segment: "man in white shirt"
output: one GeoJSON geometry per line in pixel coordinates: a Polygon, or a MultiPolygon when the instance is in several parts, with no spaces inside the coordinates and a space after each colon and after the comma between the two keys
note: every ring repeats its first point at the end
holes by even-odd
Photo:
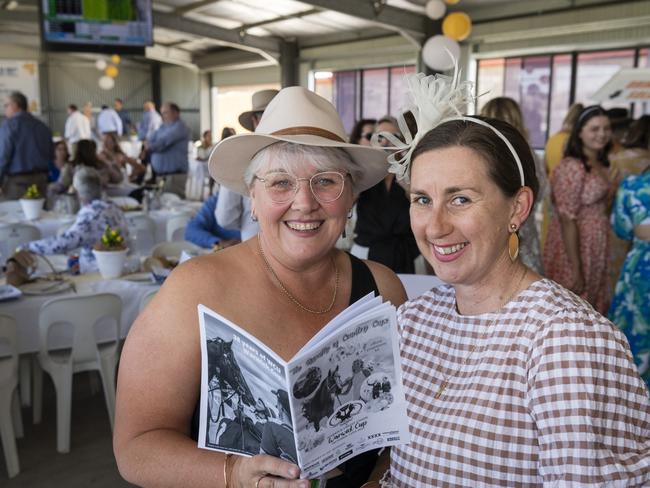
{"type": "Polygon", "coordinates": [[[107,133],[114,133],[120,137],[123,133],[123,126],[122,121],[116,111],[106,105],[102,105],[102,109],[97,117],[97,131],[100,136],[107,133]]]}
{"type": "Polygon", "coordinates": [[[143,105],[143,115],[138,128],[138,139],[142,141],[148,140],[151,136],[162,124],[162,116],[156,111],[155,104],[151,101],[145,101],[143,105]]]}
{"type": "Polygon", "coordinates": [[[82,139],[92,139],[90,122],[86,116],[80,112],[75,104],[70,104],[68,107],[68,116],[65,123],[64,138],[68,145],[71,157],[75,156],[77,142],[82,139]]]}

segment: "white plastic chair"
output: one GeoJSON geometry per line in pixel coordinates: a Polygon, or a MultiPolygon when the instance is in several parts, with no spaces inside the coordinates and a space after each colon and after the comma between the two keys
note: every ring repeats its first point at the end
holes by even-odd
{"type": "Polygon", "coordinates": [[[202,248],[188,241],[176,241],[172,242],[165,242],[157,244],[152,251],[152,257],[161,257],[166,258],[170,257],[178,259],[183,251],[186,251],[191,254],[201,254],[206,251],[202,248]]]}
{"type": "Polygon", "coordinates": [[[151,301],[158,291],[158,289],[152,289],[142,296],[139,306],[139,313],[141,313],[148,304],[151,301]]]}
{"type": "Polygon", "coordinates": [[[0,225],[0,255],[3,262],[12,255],[17,247],[22,244],[29,242],[33,240],[37,240],[41,238],[41,232],[37,227],[29,224],[19,223],[12,223],[0,225]]]}
{"type": "Polygon", "coordinates": [[[166,227],[166,237],[167,241],[184,241],[185,230],[192,217],[188,214],[181,214],[170,218],[167,222],[166,227]]]}
{"type": "Polygon", "coordinates": [[[127,215],[126,218],[129,231],[129,246],[132,252],[141,255],[149,255],[153,246],[155,245],[156,222],[148,215],[137,214],[135,215],[127,215]]]}
{"type": "MultiPolygon", "coordinates": [[[[78,372],[95,370],[99,372],[102,382],[111,428],[113,428],[115,405],[115,383],[120,335],[120,321],[122,310],[122,303],[119,296],[112,294],[97,294],[53,299],[44,303],[40,309],[39,322],[41,347],[38,356],[39,365],[51,376],[55,387],[57,400],[57,452],[68,453],[70,449],[70,429],[73,374],[78,372]],[[72,347],[67,349],[50,349],[48,342],[49,329],[53,326],[72,326],[72,347]],[[95,334],[95,325],[102,321],[102,334],[110,332],[110,324],[114,327],[108,343],[98,344],[95,334]]],[[[42,379],[35,380],[34,409],[40,413],[42,406],[42,388],[35,387],[42,384],[42,379]]]]}
{"type": "Polygon", "coordinates": [[[17,388],[18,382],[18,363],[16,323],[12,316],[0,315],[0,363],[0,434],[9,478],[16,476],[20,470],[19,461],[15,439],[23,436],[21,414],[17,388]]]}

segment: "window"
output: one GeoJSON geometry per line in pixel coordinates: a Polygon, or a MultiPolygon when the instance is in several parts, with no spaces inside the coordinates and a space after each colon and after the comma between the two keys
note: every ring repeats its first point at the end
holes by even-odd
{"type": "MultiPolygon", "coordinates": [[[[507,58],[481,59],[477,63],[477,79],[476,92],[479,96],[476,103],[477,112],[492,98],[500,96],[508,96],[520,104],[529,136],[530,144],[537,149],[542,148],[548,136],[560,130],[563,118],[571,104],[579,102],[588,105],[595,103],[590,97],[621,68],[634,67],[637,56],[637,67],[650,67],[650,48],[572,53],[564,53],[542,56],[530,56],[507,58]]],[[[635,103],[634,110],[634,117],[650,112],[650,103],[635,103]]],[[[602,102],[603,107],[610,108],[621,104],[602,102]]]]}
{"type": "Polygon", "coordinates": [[[478,70],[478,77],[476,93],[478,97],[477,102],[477,113],[479,113],[484,104],[490,99],[495,97],[500,96],[504,93],[504,85],[505,59],[488,59],[479,61],[478,70]]]}
{"type": "Polygon", "coordinates": [[[519,78],[519,99],[525,127],[527,128],[529,141],[532,147],[537,148],[544,147],[547,136],[548,103],[550,90],[551,56],[542,56],[540,57],[527,57],[523,59],[522,67],[519,78]]]}
{"type": "Polygon", "coordinates": [[[389,109],[384,113],[386,114],[397,115],[404,111],[410,102],[410,98],[406,78],[407,74],[415,73],[415,66],[391,67],[390,70],[390,92],[389,109]]]}
{"type": "MultiPolygon", "coordinates": [[[[335,105],[347,132],[351,131],[356,121],[362,118],[370,118],[377,119],[387,114],[397,116],[406,106],[409,101],[405,75],[415,72],[415,65],[378,68],[333,72],[331,94],[331,102],[335,105]]],[[[316,89],[319,94],[317,74],[323,72],[316,72],[314,76],[316,89]]]]}
{"type": "Polygon", "coordinates": [[[375,69],[363,70],[362,75],[362,84],[363,90],[362,94],[361,117],[378,119],[387,114],[389,93],[389,72],[385,67],[380,69],[375,69]]]}
{"type": "Polygon", "coordinates": [[[571,88],[571,77],[572,57],[570,54],[553,55],[551,94],[550,99],[549,129],[548,136],[557,132],[561,129],[563,120],[570,106],[571,88]]]}
{"type": "MultiPolygon", "coordinates": [[[[591,105],[597,102],[590,98],[602,86],[617,72],[622,68],[629,68],[634,67],[634,62],[635,52],[632,48],[628,50],[591,52],[578,54],[577,64],[575,102],[583,103],[585,105],[591,105]]],[[[620,104],[608,102],[604,102],[600,104],[605,108],[611,108],[616,106],[620,106],[620,104]]]]}

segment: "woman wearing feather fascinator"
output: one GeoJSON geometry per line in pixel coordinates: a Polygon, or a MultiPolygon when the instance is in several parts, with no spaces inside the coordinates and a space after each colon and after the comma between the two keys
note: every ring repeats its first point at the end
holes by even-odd
{"type": "Polygon", "coordinates": [[[492,119],[459,115],[471,97],[471,85],[446,78],[425,77],[420,74],[409,79],[418,131],[413,138],[408,134],[400,155],[392,157],[392,171],[410,180],[410,221],[421,252],[445,284],[401,306],[398,315],[401,338],[403,377],[411,427],[412,443],[391,449],[390,473],[366,486],[426,487],[435,486],[648,486],[650,482],[650,405],[647,388],[636,372],[626,339],[617,328],[574,293],[526,268],[518,255],[518,230],[529,217],[538,187],[531,150],[522,135],[509,124],[492,119]]]}

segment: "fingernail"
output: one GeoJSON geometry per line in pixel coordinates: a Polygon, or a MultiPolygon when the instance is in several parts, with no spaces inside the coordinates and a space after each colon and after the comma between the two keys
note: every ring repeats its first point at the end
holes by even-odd
{"type": "MultiPolygon", "coordinates": [[[[296,478],[299,474],[299,469],[296,467],[291,467],[293,468],[289,468],[289,476],[296,478]]],[[[305,485],[300,485],[303,486],[307,486],[305,485]]]]}

